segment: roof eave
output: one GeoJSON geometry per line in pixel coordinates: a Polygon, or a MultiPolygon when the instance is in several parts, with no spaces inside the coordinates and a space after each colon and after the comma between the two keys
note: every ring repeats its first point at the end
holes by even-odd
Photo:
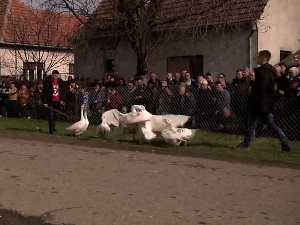
{"type": "Polygon", "coordinates": [[[49,46],[33,45],[29,44],[13,43],[8,42],[0,41],[0,47],[4,47],[20,49],[28,48],[29,49],[40,49],[58,51],[73,51],[74,49],[74,47],[55,46],[49,46]]]}

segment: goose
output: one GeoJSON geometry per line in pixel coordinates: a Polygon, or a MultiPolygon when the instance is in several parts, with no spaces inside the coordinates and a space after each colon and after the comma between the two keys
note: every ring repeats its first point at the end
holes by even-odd
{"type": "Polygon", "coordinates": [[[79,121],[68,127],[65,129],[73,132],[74,132],[75,136],[78,137],[87,129],[87,122],[83,114],[84,108],[85,106],[83,105],[85,104],[81,105],[81,117],[80,121],[79,121]]]}
{"type": "Polygon", "coordinates": [[[162,131],[161,134],[164,139],[166,143],[176,145],[174,146],[178,146],[182,143],[180,142],[184,142],[186,147],[188,140],[189,140],[195,136],[197,130],[195,129],[181,128],[177,128],[173,127],[171,121],[169,120],[165,120],[164,122],[169,125],[169,128],[165,130],[162,131]]]}
{"type": "MultiPolygon", "coordinates": [[[[157,136],[154,132],[160,132],[163,130],[168,129],[170,125],[163,122],[167,120],[171,123],[173,127],[183,126],[190,118],[189,116],[177,115],[153,115],[145,109],[145,107],[141,105],[133,105],[131,108],[131,112],[126,114],[121,114],[118,110],[114,109],[104,112],[102,116],[102,120],[105,118],[108,125],[115,128],[120,127],[127,128],[129,124],[131,128],[137,129],[134,135],[134,137],[139,129],[143,134],[145,139],[149,141],[153,139],[157,136]]],[[[115,134],[115,141],[116,139],[116,132],[115,134]]],[[[142,143],[142,140],[139,141],[142,143]]]]}
{"type": "MultiPolygon", "coordinates": [[[[133,136],[132,140],[133,138],[134,140],[138,129],[138,127],[137,123],[148,119],[147,117],[145,118],[141,116],[141,113],[145,110],[144,106],[137,105],[133,105],[131,108],[131,112],[124,114],[120,112],[116,109],[112,109],[107,111],[102,114],[102,122],[97,128],[97,137],[100,134],[104,135],[109,132],[113,130],[114,130],[114,140],[117,140],[117,128],[123,128],[123,130],[122,134],[125,133],[131,133],[133,136]],[[138,117],[137,120],[133,118],[138,117]]],[[[148,116],[150,115],[145,115],[148,116]]]]}
{"type": "Polygon", "coordinates": [[[193,138],[198,130],[196,129],[181,128],[177,128],[176,131],[176,132],[181,133],[181,135],[182,139],[186,141],[185,143],[187,143],[187,141],[193,138]]]}
{"type": "Polygon", "coordinates": [[[176,131],[178,130],[177,129],[171,125],[171,121],[169,120],[167,120],[163,121],[169,125],[169,128],[162,131],[161,130],[161,135],[167,144],[171,144],[176,146],[176,147],[180,145],[182,141],[184,141],[181,136],[181,133],[176,131]]]}
{"type": "MultiPolygon", "coordinates": [[[[170,126],[175,127],[183,126],[190,118],[189,116],[177,115],[153,115],[147,111],[145,110],[140,113],[142,114],[145,119],[150,118],[145,121],[142,121],[138,123],[140,131],[143,133],[144,137],[147,141],[150,141],[158,136],[155,133],[161,134],[161,131],[168,129],[170,129],[170,126]]],[[[141,138],[140,140],[140,144],[142,144],[143,140],[141,138]]],[[[132,121],[133,121],[139,117],[137,117],[131,120],[132,121]]]]}
{"type": "Polygon", "coordinates": [[[103,118],[101,123],[98,127],[97,125],[97,129],[96,133],[97,132],[96,136],[98,137],[101,133],[102,136],[105,136],[105,134],[110,132],[111,130],[111,129],[108,123],[106,121],[108,120],[105,118],[103,118]]]}
{"type": "Polygon", "coordinates": [[[86,125],[85,130],[87,129],[89,125],[89,121],[87,115],[87,106],[84,107],[84,113],[85,125],[85,127],[86,125]]]}

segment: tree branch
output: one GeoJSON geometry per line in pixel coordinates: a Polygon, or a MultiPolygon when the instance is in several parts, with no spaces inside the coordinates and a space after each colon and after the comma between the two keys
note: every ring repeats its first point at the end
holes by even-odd
{"type": "Polygon", "coordinates": [[[64,3],[67,9],[70,10],[70,11],[76,18],[81,24],[85,24],[85,23],[75,11],[74,8],[72,8],[69,4],[67,0],[62,0],[64,3]]]}

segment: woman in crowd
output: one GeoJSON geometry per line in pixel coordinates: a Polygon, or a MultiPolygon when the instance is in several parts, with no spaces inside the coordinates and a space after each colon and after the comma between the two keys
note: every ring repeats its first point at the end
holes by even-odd
{"type": "Polygon", "coordinates": [[[23,84],[18,92],[19,107],[21,114],[22,117],[30,117],[30,116],[27,112],[27,104],[29,103],[29,99],[31,95],[31,91],[29,90],[25,84],[23,84]]]}
{"type": "Polygon", "coordinates": [[[12,81],[10,84],[10,88],[8,90],[9,101],[8,104],[8,117],[14,118],[18,118],[19,113],[18,106],[18,90],[14,82],[12,81]]]}

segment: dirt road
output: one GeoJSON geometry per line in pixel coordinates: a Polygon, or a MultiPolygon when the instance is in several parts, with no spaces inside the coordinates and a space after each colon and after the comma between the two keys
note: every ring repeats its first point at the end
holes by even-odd
{"type": "Polygon", "coordinates": [[[14,209],[25,215],[42,216],[47,222],[81,225],[97,225],[101,224],[114,225],[140,224],[145,225],[190,225],[206,224],[211,225],[254,225],[295,225],[300,224],[299,206],[300,202],[300,171],[291,169],[258,166],[195,158],[190,158],[135,152],[118,151],[106,149],[56,144],[0,138],[0,204],[7,209],[14,209]]]}

